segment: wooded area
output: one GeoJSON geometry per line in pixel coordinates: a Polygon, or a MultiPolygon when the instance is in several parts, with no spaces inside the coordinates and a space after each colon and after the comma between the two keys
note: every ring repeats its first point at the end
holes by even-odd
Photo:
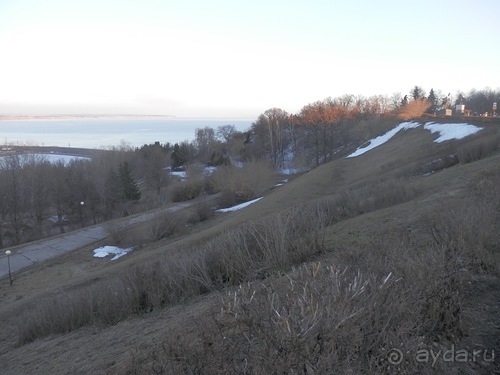
{"type": "MultiPolygon", "coordinates": [[[[290,114],[280,108],[271,108],[261,114],[247,131],[238,131],[234,125],[228,124],[215,129],[209,127],[196,130],[194,141],[171,144],[158,142],[135,149],[125,144],[103,152],[97,152],[88,160],[78,159],[67,162],[50,163],[41,154],[23,153],[4,154],[0,159],[0,247],[10,246],[45,237],[60,232],[153,208],[172,200],[174,195],[169,188],[175,180],[167,172],[186,169],[190,166],[216,166],[230,168],[240,168],[249,162],[262,161],[268,162],[277,171],[285,169],[306,170],[340,157],[384,130],[379,127],[386,123],[380,119],[387,118],[387,126],[392,126],[396,117],[403,119],[418,118],[427,111],[434,112],[451,105],[451,98],[432,88],[428,96],[422,88],[415,86],[408,97],[395,94],[390,98],[378,95],[367,98],[350,95],[326,99],[305,105],[298,114],[290,114]]],[[[467,95],[459,93],[454,104],[463,104],[474,113],[484,113],[491,109],[491,104],[500,97],[500,92],[488,90],[473,90],[467,95]]],[[[192,199],[204,191],[218,189],[219,183],[209,185],[200,183],[196,190],[187,194],[175,194],[176,199],[192,199]]]]}

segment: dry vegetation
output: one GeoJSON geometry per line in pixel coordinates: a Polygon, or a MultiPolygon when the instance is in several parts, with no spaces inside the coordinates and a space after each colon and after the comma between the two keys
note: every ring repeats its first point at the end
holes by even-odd
{"type": "Polygon", "coordinates": [[[403,120],[407,120],[420,118],[432,105],[428,99],[424,98],[413,100],[409,102],[403,106],[399,109],[398,117],[403,120]]]}
{"type": "MultiPolygon", "coordinates": [[[[468,186],[463,200],[456,206],[451,202],[428,211],[417,221],[420,233],[414,234],[407,228],[391,228],[375,237],[350,243],[339,241],[333,235],[335,224],[324,234],[334,243],[322,247],[326,252],[320,260],[300,265],[283,276],[275,275],[262,281],[242,283],[223,294],[219,306],[203,324],[192,322],[198,331],[197,340],[193,342],[193,336],[167,338],[151,352],[135,356],[129,365],[129,373],[345,373],[365,374],[455,372],[456,368],[442,362],[433,367],[420,361],[413,355],[408,355],[403,363],[394,365],[389,362],[392,347],[404,353],[416,353],[419,349],[431,347],[435,342],[442,350],[450,343],[459,343],[469,329],[463,323],[466,285],[479,276],[495,270],[494,252],[499,252],[495,228],[500,196],[492,187],[500,182],[499,172],[478,177],[468,186]]],[[[488,373],[494,369],[487,364],[475,373],[488,373]]],[[[379,209],[390,204],[382,196],[379,209]]],[[[394,193],[403,201],[409,195],[394,193]]]]}
{"type": "MultiPolygon", "coordinates": [[[[159,333],[143,340],[155,343],[125,348],[124,360],[99,367],[101,373],[154,374],[268,374],[417,374],[449,373],[482,374],[498,372],[498,362],[461,363],[438,361],[434,365],[417,360],[415,354],[421,349],[433,348],[444,350],[454,345],[469,349],[490,347],[496,344],[490,336],[476,337],[474,333],[482,321],[496,319],[469,303],[476,284],[488,279],[498,284],[500,184],[498,132],[490,133],[453,145],[454,162],[444,165],[449,168],[428,178],[421,175],[427,172],[422,165],[403,166],[391,172],[387,166],[377,179],[353,178],[353,182],[332,194],[284,209],[227,227],[193,243],[186,243],[163,255],[119,270],[103,278],[39,300],[16,317],[18,350],[82,331],[81,327],[93,327],[103,335],[126,324],[132,324],[183,305],[192,312],[173,321],[154,319],[159,333]],[[401,363],[391,362],[395,348],[405,356],[401,363]],[[471,320],[475,313],[484,315],[471,320]]],[[[225,203],[254,198],[267,190],[274,178],[264,164],[254,164],[250,170],[222,167],[210,178],[212,190],[221,191],[225,203]]],[[[160,241],[183,233],[187,224],[200,222],[214,215],[210,205],[204,202],[189,214],[182,212],[159,217],[150,223],[127,233],[148,242],[160,241]]],[[[442,148],[443,157],[450,154],[450,149],[442,148]]],[[[117,240],[124,237],[125,233],[114,233],[117,240]]]]}
{"type": "Polygon", "coordinates": [[[228,207],[259,197],[272,186],[275,180],[275,173],[272,165],[264,161],[256,161],[247,164],[244,169],[232,166],[227,166],[219,167],[210,177],[208,182],[211,191],[221,192],[222,194],[219,203],[221,207],[228,207]]]}

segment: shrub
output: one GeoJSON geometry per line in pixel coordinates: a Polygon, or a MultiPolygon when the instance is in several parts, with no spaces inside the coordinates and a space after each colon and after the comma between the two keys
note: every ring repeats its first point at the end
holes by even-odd
{"type": "Polygon", "coordinates": [[[212,191],[222,192],[221,200],[219,202],[221,207],[228,207],[234,204],[250,200],[258,197],[274,185],[275,175],[274,171],[269,163],[260,161],[246,164],[243,168],[231,166],[223,166],[214,171],[209,178],[209,182],[212,191]]]}
{"type": "Polygon", "coordinates": [[[192,214],[189,216],[188,223],[191,224],[197,224],[197,223],[205,221],[214,216],[214,209],[205,201],[201,203],[194,206],[192,214]]]}
{"type": "Polygon", "coordinates": [[[188,180],[178,182],[171,190],[171,198],[173,202],[178,202],[191,200],[197,198],[201,193],[203,186],[203,180],[192,180],[188,179],[188,180]]]}
{"type": "Polygon", "coordinates": [[[500,147],[500,134],[497,130],[495,133],[484,136],[479,137],[473,141],[464,145],[458,150],[457,155],[458,159],[461,164],[464,164],[480,160],[488,156],[497,151],[500,147]]]}
{"type": "Polygon", "coordinates": [[[285,280],[279,279],[269,282],[244,284],[225,293],[211,319],[205,319],[203,323],[193,322],[199,334],[194,342],[191,338],[179,337],[175,340],[167,338],[158,351],[129,366],[139,373],[152,366],[161,372],[181,372],[186,369],[197,373],[364,373],[367,368],[373,373],[387,373],[387,351],[403,338],[412,344],[417,340],[410,338],[412,322],[407,318],[414,315],[406,309],[408,296],[399,285],[399,280],[391,274],[380,277],[349,268],[339,268],[317,262],[299,267],[289,274],[285,280]],[[398,300],[398,305],[389,303],[398,300]]]}
{"type": "Polygon", "coordinates": [[[411,101],[407,104],[401,107],[398,112],[398,117],[403,120],[407,120],[420,118],[431,106],[431,102],[428,99],[424,98],[422,99],[418,99],[411,101]]]}
{"type": "Polygon", "coordinates": [[[109,221],[104,223],[104,227],[111,239],[114,244],[119,245],[127,246],[131,245],[135,245],[146,239],[136,228],[132,227],[123,227],[123,224],[118,221],[109,221]]]}
{"type": "Polygon", "coordinates": [[[422,188],[416,179],[406,178],[395,178],[385,181],[381,181],[371,185],[367,185],[351,189],[341,192],[339,196],[329,203],[330,209],[330,213],[336,219],[340,219],[352,217],[357,215],[409,201],[415,197],[421,192],[422,188]]]}
{"type": "Polygon", "coordinates": [[[68,292],[62,296],[54,297],[37,304],[34,310],[23,314],[18,321],[19,343],[28,343],[40,337],[56,333],[67,333],[87,325],[98,323],[114,324],[131,314],[129,307],[128,294],[122,293],[123,287],[119,280],[112,280],[105,283],[101,282],[94,285],[68,292]]]}
{"type": "Polygon", "coordinates": [[[500,205],[500,194],[497,187],[500,182],[500,173],[495,174],[483,175],[468,184],[468,196],[459,203],[452,207],[440,207],[427,216],[425,220],[428,224],[428,230],[432,237],[435,244],[445,256],[450,273],[462,271],[481,273],[493,270],[495,266],[494,257],[492,253],[497,240],[495,228],[498,209],[500,205]]]}
{"type": "Polygon", "coordinates": [[[152,241],[157,241],[166,238],[170,237],[176,234],[182,233],[188,221],[188,215],[183,212],[164,212],[157,215],[154,219],[149,221],[144,225],[139,228],[139,230],[149,232],[148,238],[152,241]]]}

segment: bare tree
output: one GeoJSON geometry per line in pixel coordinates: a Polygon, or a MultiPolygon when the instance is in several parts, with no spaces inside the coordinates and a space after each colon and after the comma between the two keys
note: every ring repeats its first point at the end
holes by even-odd
{"type": "Polygon", "coordinates": [[[394,111],[399,109],[403,100],[402,94],[400,92],[396,92],[392,94],[389,100],[390,100],[390,108],[394,111]]]}
{"type": "Polygon", "coordinates": [[[211,157],[215,147],[217,140],[214,129],[209,127],[203,128],[197,128],[195,131],[195,145],[198,152],[198,156],[199,160],[203,163],[208,163],[211,157]]]}
{"type": "Polygon", "coordinates": [[[50,180],[51,166],[44,156],[39,154],[27,154],[23,160],[24,182],[24,187],[28,195],[27,200],[28,207],[27,208],[35,219],[35,224],[33,228],[33,234],[35,239],[39,239],[43,238],[43,223],[51,204],[50,199],[50,180]]]}
{"type": "Polygon", "coordinates": [[[141,173],[145,180],[147,186],[155,191],[159,197],[163,188],[167,186],[169,176],[165,170],[170,163],[170,158],[166,149],[162,147],[159,143],[147,146],[143,146],[139,151],[140,159],[138,163],[140,167],[141,173]]]}
{"type": "Polygon", "coordinates": [[[216,133],[217,138],[222,141],[229,143],[237,132],[236,127],[233,125],[227,124],[229,125],[223,125],[218,127],[216,133]]]}
{"type": "Polygon", "coordinates": [[[3,224],[5,220],[7,212],[7,179],[6,172],[4,171],[2,162],[3,158],[0,158],[0,248],[3,248],[4,244],[2,227],[3,229],[3,224]]]}
{"type": "Polygon", "coordinates": [[[15,244],[20,244],[22,240],[22,231],[24,224],[22,216],[24,208],[24,190],[22,178],[22,164],[21,157],[16,154],[3,157],[0,161],[1,168],[4,172],[5,182],[5,206],[9,223],[13,231],[13,240],[15,244]]]}
{"type": "Polygon", "coordinates": [[[257,141],[261,143],[269,159],[272,161],[275,168],[281,168],[283,165],[285,160],[286,154],[291,138],[289,132],[289,128],[290,118],[287,112],[278,108],[272,108],[261,114],[257,120],[252,126],[252,132],[257,141]]]}
{"type": "Polygon", "coordinates": [[[332,160],[335,149],[339,147],[346,138],[346,128],[345,126],[350,118],[357,115],[361,112],[360,104],[360,100],[355,100],[354,96],[345,96],[340,98],[334,99],[329,98],[303,107],[300,114],[301,124],[306,127],[308,135],[309,141],[305,148],[311,147],[314,151],[314,157],[316,165],[332,160]]]}
{"type": "Polygon", "coordinates": [[[65,233],[64,223],[68,209],[66,205],[68,192],[66,180],[66,167],[64,161],[60,160],[53,164],[52,168],[51,179],[51,187],[50,191],[52,196],[52,202],[53,202],[57,217],[57,224],[61,233],[65,233]]]}

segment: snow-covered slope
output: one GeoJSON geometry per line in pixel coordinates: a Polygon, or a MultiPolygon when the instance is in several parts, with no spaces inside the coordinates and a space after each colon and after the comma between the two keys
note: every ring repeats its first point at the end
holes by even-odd
{"type": "MultiPolygon", "coordinates": [[[[479,132],[482,128],[466,123],[437,123],[429,122],[423,125],[423,128],[430,131],[432,133],[439,133],[440,136],[433,142],[439,143],[454,139],[461,139],[473,134],[479,132]]],[[[415,128],[422,126],[422,124],[415,122],[403,122],[398,125],[384,134],[373,139],[367,142],[367,144],[360,147],[354,152],[346,157],[349,158],[359,156],[387,142],[399,132],[405,130],[415,128]]]]}

